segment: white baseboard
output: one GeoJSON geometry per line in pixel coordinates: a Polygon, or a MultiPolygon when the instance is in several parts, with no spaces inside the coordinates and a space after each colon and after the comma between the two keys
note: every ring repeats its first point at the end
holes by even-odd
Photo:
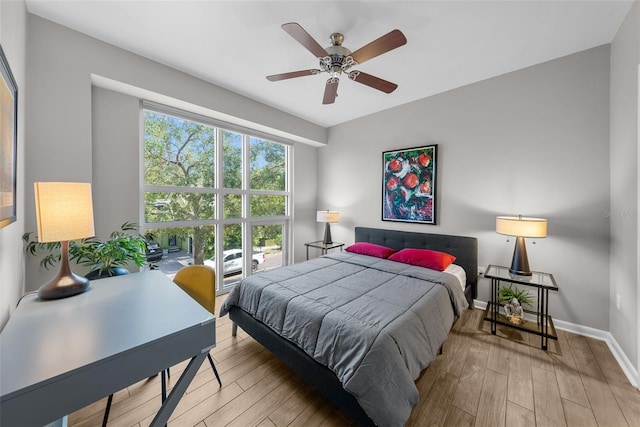
{"type": "MultiPolygon", "coordinates": [[[[575,324],[557,319],[553,319],[554,327],[558,329],[574,333],[599,340],[605,341],[613,355],[631,384],[636,388],[640,388],[639,377],[638,371],[633,365],[610,332],[575,324]]],[[[488,304],[484,301],[474,300],[474,307],[484,310],[488,304]]]]}

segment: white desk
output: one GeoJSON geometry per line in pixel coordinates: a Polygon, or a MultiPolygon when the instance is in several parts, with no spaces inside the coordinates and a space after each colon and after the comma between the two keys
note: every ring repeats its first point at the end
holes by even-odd
{"type": "Polygon", "coordinates": [[[40,300],[35,294],[25,297],[14,312],[0,335],[0,426],[41,426],[56,420],[99,399],[155,374],[183,360],[192,359],[160,409],[151,425],[160,426],[166,423],[211,348],[215,346],[215,318],[158,270],[92,281],[90,289],[85,293],[68,298],[48,301],[40,300]]]}

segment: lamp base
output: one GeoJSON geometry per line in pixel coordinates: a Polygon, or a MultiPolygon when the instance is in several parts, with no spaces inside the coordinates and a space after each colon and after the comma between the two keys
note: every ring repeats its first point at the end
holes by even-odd
{"type": "Polygon", "coordinates": [[[509,271],[512,275],[525,276],[532,276],[532,272],[530,271],[524,271],[516,270],[512,268],[510,268],[509,271]]]}
{"type": "Polygon", "coordinates": [[[69,241],[61,241],[61,251],[60,268],[57,275],[50,281],[39,288],[38,295],[41,299],[49,300],[69,297],[84,292],[89,288],[90,280],[76,274],[71,271],[69,263],[68,249],[69,241]]]}
{"type": "Polygon", "coordinates": [[[516,240],[511,266],[509,270],[511,274],[522,276],[533,276],[529,266],[524,237],[518,236],[516,240]]]}
{"type": "Polygon", "coordinates": [[[328,245],[333,243],[331,234],[330,225],[328,221],[325,225],[325,230],[323,242],[324,245],[328,245]]]}
{"type": "Polygon", "coordinates": [[[87,279],[74,273],[68,276],[58,276],[46,284],[41,286],[38,291],[38,296],[42,299],[50,300],[64,298],[79,294],[85,292],[89,287],[90,281],[87,279]]]}

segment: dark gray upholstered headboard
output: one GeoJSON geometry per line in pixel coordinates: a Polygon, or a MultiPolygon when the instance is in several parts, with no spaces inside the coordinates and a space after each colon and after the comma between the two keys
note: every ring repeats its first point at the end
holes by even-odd
{"type": "Polygon", "coordinates": [[[477,238],[460,236],[401,231],[362,227],[355,227],[355,242],[368,242],[389,247],[398,250],[404,248],[414,248],[435,250],[452,254],[456,257],[455,264],[460,265],[465,270],[467,277],[467,299],[477,298],[477,282],[478,260],[477,238]]]}

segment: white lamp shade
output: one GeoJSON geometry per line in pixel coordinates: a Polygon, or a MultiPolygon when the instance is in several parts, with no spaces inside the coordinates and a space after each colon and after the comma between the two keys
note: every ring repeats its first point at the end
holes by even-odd
{"type": "Polygon", "coordinates": [[[515,217],[500,216],[496,218],[496,232],[505,235],[535,238],[543,238],[547,236],[547,220],[539,218],[515,217]]]}
{"type": "Polygon", "coordinates": [[[34,187],[38,242],[53,242],[66,241],[95,236],[91,186],[91,183],[63,182],[35,182],[34,187]]]}
{"type": "Polygon", "coordinates": [[[326,210],[327,211],[317,211],[317,222],[320,222],[335,223],[339,222],[339,212],[326,210]]]}

